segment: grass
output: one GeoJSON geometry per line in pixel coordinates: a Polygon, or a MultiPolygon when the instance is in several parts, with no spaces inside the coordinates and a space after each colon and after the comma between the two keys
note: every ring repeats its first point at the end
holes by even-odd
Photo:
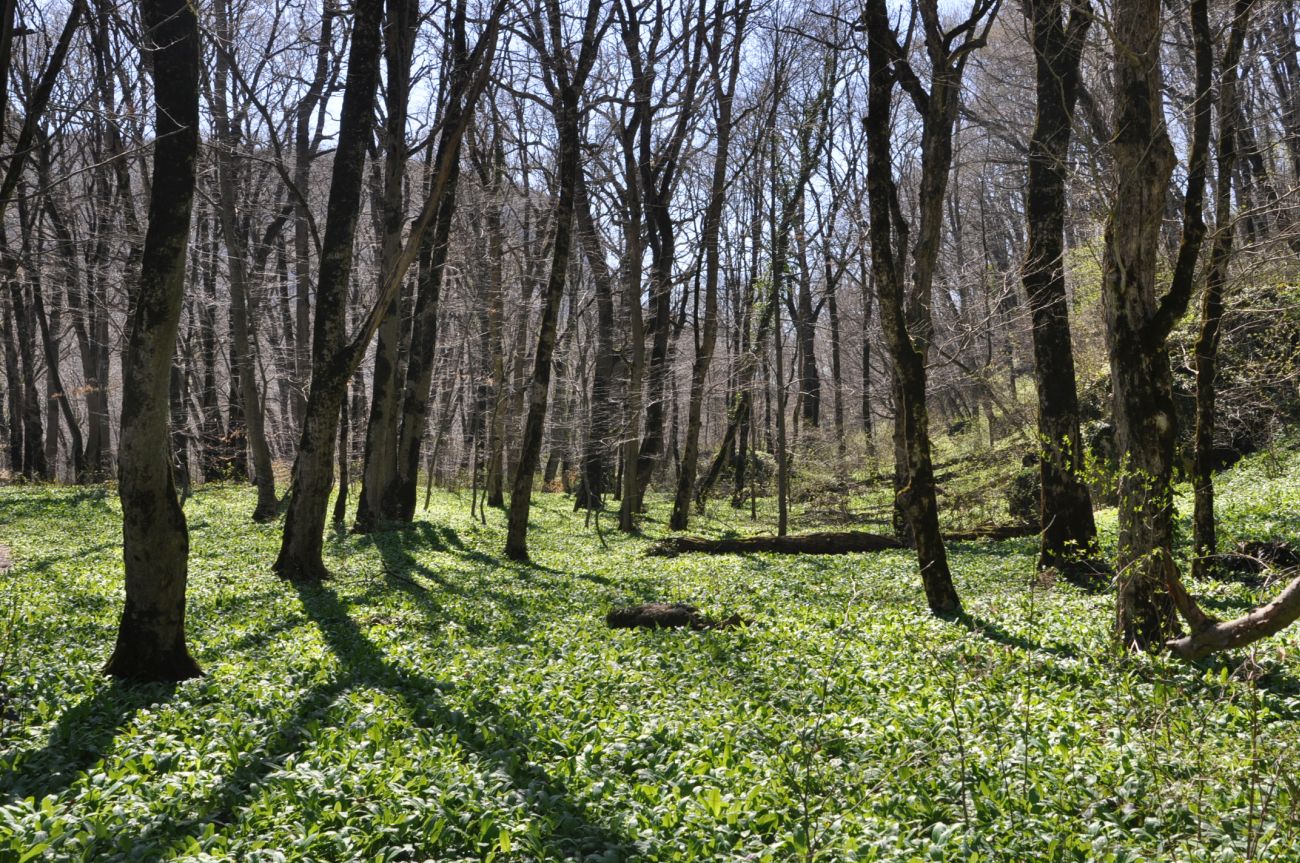
{"type": "MultiPolygon", "coordinates": [[[[505,561],[501,513],[479,526],[468,515],[468,499],[442,492],[413,528],[365,537],[330,534],[326,553],[336,577],[323,587],[295,589],[270,576],[278,528],[248,523],[254,496],[242,487],[208,487],[191,498],[190,645],[208,676],[174,686],[122,687],[100,676],[121,603],[120,516],[111,489],[0,488],[0,541],[12,545],[16,564],[0,599],[16,611],[3,664],[5,705],[0,750],[0,861],[617,861],[1213,861],[1300,860],[1300,679],[1297,630],[1242,654],[1193,668],[1159,657],[1115,655],[1107,639],[1110,598],[1031,582],[1032,541],[953,546],[952,563],[974,627],[939,622],[926,615],[913,560],[905,552],[817,559],[762,556],[643,558],[647,542],[663,532],[668,509],[657,502],[642,538],[605,531],[607,550],[561,495],[539,495],[532,535],[533,567],[505,561]],[[653,598],[690,601],[712,615],[738,612],[753,623],[741,630],[696,633],[607,631],[601,618],[610,605],[653,598]]],[[[1258,456],[1223,480],[1226,530],[1292,531],[1300,522],[1300,488],[1290,479],[1300,457],[1258,456]]],[[[1200,585],[1218,609],[1235,609],[1257,598],[1246,585],[1200,585]]],[[[700,530],[754,532],[747,515],[719,504],[700,530]]]]}

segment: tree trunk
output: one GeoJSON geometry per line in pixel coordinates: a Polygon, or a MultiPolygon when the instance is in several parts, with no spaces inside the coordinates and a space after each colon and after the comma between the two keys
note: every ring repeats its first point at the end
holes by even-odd
{"type": "MultiPolygon", "coordinates": [[[[297,431],[301,434],[306,408],[308,387],[312,374],[312,324],[311,243],[313,224],[309,208],[311,169],[316,147],[311,130],[311,118],[324,95],[330,68],[334,18],[340,13],[336,2],[324,2],[322,8],[321,26],[316,48],[316,60],[312,78],[301,100],[294,108],[294,130],[294,253],[295,287],[294,308],[296,340],[294,347],[295,382],[293,404],[293,419],[297,431]]],[[[319,140],[319,122],[315,138],[319,140]]]]}
{"type": "MultiPolygon", "coordinates": [[[[400,296],[395,296],[385,309],[377,331],[370,411],[366,430],[362,482],[353,531],[365,534],[401,513],[395,497],[399,467],[397,452],[401,417],[399,404],[402,388],[399,348],[401,339],[400,296]]],[[[386,83],[385,87],[386,125],[383,136],[385,152],[382,202],[382,225],[379,280],[382,285],[395,265],[402,246],[402,232],[405,221],[406,132],[412,56],[418,23],[418,3],[413,0],[391,0],[385,30],[386,83]]]]}
{"type": "MultiPolygon", "coordinates": [[[[34,317],[25,296],[26,291],[16,272],[17,260],[4,250],[4,280],[8,283],[18,346],[18,353],[22,368],[22,450],[21,473],[27,480],[46,479],[47,465],[45,459],[42,417],[42,403],[37,386],[35,359],[34,317]]],[[[4,232],[0,228],[0,250],[5,243],[4,232]]],[[[20,417],[14,416],[15,425],[20,417]]]]}
{"type": "Polygon", "coordinates": [[[1235,0],[1235,11],[1223,60],[1218,90],[1218,135],[1215,195],[1215,232],[1206,273],[1200,312],[1200,324],[1194,348],[1194,363],[1196,375],[1196,404],[1192,482],[1194,493],[1193,538],[1193,575],[1205,575],[1217,548],[1212,467],[1216,412],[1216,378],[1228,265],[1232,255],[1235,229],[1232,218],[1232,178],[1236,163],[1238,66],[1252,0],[1235,0]]]}
{"type": "Polygon", "coordinates": [[[705,256],[705,296],[702,332],[696,347],[692,369],[685,438],[670,525],[671,530],[685,530],[688,526],[690,506],[697,473],[701,419],[705,390],[716,344],[718,327],[718,290],[720,270],[719,237],[721,228],[732,132],[733,98],[740,65],[740,56],[750,4],[745,0],[737,8],[725,88],[723,84],[721,45],[725,26],[723,7],[720,3],[709,48],[709,60],[716,101],[715,148],[709,200],[704,216],[701,238],[705,256]]]}
{"type": "Polygon", "coordinates": [[[615,433],[616,409],[613,397],[613,381],[615,361],[614,342],[614,307],[615,277],[605,262],[605,253],[591,210],[584,176],[579,174],[575,205],[579,240],[583,247],[594,285],[596,308],[596,332],[590,403],[590,414],[582,457],[578,491],[575,497],[575,509],[601,510],[609,478],[609,460],[611,441],[615,433]]]}
{"type": "Polygon", "coordinates": [[[199,37],[194,7],[180,0],[141,0],[141,15],[149,32],[156,103],[154,157],[148,227],[124,370],[119,465],[119,496],[123,512],[126,600],[113,653],[104,670],[111,676],[141,680],[180,680],[201,674],[187,650],[184,627],[188,545],[187,525],[175,493],[167,439],[169,377],[183,302],[186,254],[195,181],[198,134],[199,37]]]}
{"type": "Polygon", "coordinates": [[[333,481],[333,462],[337,424],[351,371],[346,329],[348,291],[367,146],[370,139],[378,73],[382,0],[357,0],[336,150],[334,154],[331,185],[317,287],[312,356],[312,379],[301,431],[280,552],[273,569],[283,578],[293,581],[318,581],[327,576],[322,557],[326,509],[333,481]]]}
{"type": "MultiPolygon", "coordinates": [[[[279,512],[270,450],[266,434],[263,404],[258,386],[252,345],[254,336],[251,330],[249,276],[244,236],[236,222],[237,201],[234,150],[236,134],[228,115],[227,83],[231,72],[228,51],[224,48],[216,52],[216,78],[213,90],[214,116],[219,145],[217,151],[218,195],[222,236],[226,247],[231,300],[232,367],[239,369],[238,381],[240,401],[246,420],[247,443],[251,450],[257,495],[257,502],[252,516],[254,521],[265,522],[274,519],[279,512]]],[[[216,37],[224,45],[231,45],[232,33],[225,0],[215,0],[216,37]]]]}
{"type": "Polygon", "coordinates": [[[864,243],[859,252],[862,259],[859,277],[863,308],[861,351],[861,406],[862,428],[869,451],[874,451],[874,430],[871,397],[871,339],[869,330],[874,292],[870,271],[870,266],[866,259],[867,251],[864,243]]]}
{"type": "Polygon", "coordinates": [[[499,180],[499,164],[494,166],[494,182],[493,197],[488,216],[489,244],[489,284],[488,339],[492,365],[492,380],[487,435],[487,450],[484,483],[484,503],[488,506],[504,509],[504,444],[507,395],[504,334],[504,291],[503,278],[504,256],[504,237],[500,191],[495,185],[499,180]]]}
{"type": "Polygon", "coordinates": [[[15,474],[21,473],[23,462],[23,434],[22,417],[24,413],[23,395],[24,391],[23,376],[17,351],[18,339],[14,329],[13,311],[9,304],[4,302],[5,296],[0,293],[0,308],[3,312],[2,328],[0,332],[3,336],[9,418],[7,447],[10,469],[15,474]]]}
{"type": "Polygon", "coordinates": [[[527,524],[533,484],[541,450],[560,303],[564,291],[570,253],[579,141],[577,92],[569,92],[561,96],[562,102],[556,113],[556,126],[559,137],[558,188],[552,262],[543,307],[532,378],[528,386],[528,410],[513,481],[509,507],[506,555],[514,560],[528,561],[527,540],[527,524]]]}
{"type": "MultiPolygon", "coordinates": [[[[926,40],[932,63],[930,92],[925,92],[907,63],[890,24],[886,0],[868,0],[865,13],[869,59],[867,128],[874,130],[867,143],[867,178],[872,264],[882,327],[895,370],[897,429],[906,466],[906,482],[896,496],[915,543],[929,609],[937,616],[958,616],[963,611],[951,577],[939,525],[926,400],[927,379],[926,356],[930,334],[930,294],[939,240],[939,224],[952,156],[952,137],[962,60],[969,53],[954,54],[952,40],[944,37],[933,5],[921,9],[927,17],[926,40]],[[903,83],[923,117],[919,239],[913,252],[913,298],[905,304],[903,282],[906,234],[893,173],[890,136],[894,81],[903,83]]],[[[989,6],[973,7],[966,31],[968,39],[989,6]]]]}
{"type": "Polygon", "coordinates": [[[1038,407],[1041,541],[1039,567],[1057,567],[1067,574],[1085,572],[1080,562],[1097,554],[1096,531],[1089,491],[1080,476],[1084,455],[1079,430],[1079,413],[1064,272],[1065,183],[1081,53],[1092,18],[1089,0],[1070,0],[1068,23],[1062,20],[1063,0],[1026,0],[1025,13],[1031,23],[1037,78],[1037,114],[1029,145],[1026,205],[1027,249],[1022,278],[1031,309],[1038,407]]]}
{"type": "MultiPolygon", "coordinates": [[[[74,482],[84,482],[84,444],[81,429],[73,412],[69,393],[62,382],[59,359],[61,352],[58,335],[61,331],[62,310],[56,308],[55,314],[47,317],[41,298],[37,296],[36,311],[40,322],[43,342],[50,371],[50,383],[52,392],[57,392],[59,404],[69,430],[74,482]]],[[[47,200],[45,209],[61,251],[60,256],[63,264],[64,294],[69,300],[69,309],[71,312],[71,298],[80,292],[80,269],[78,256],[71,242],[71,235],[59,209],[52,200],[47,200]]]]}
{"type": "Polygon", "coordinates": [[[1124,456],[1120,485],[1116,634],[1125,646],[1156,648],[1177,631],[1174,607],[1164,587],[1164,559],[1172,545],[1172,467],[1176,433],[1166,329],[1157,323],[1156,268],[1167,187],[1175,160],[1163,119],[1162,78],[1159,54],[1162,26],[1159,0],[1117,0],[1112,15],[1116,99],[1111,147],[1116,184],[1105,233],[1102,296],[1110,352],[1117,448],[1124,456]]]}
{"type": "MultiPolygon", "coordinates": [[[[508,511],[508,528],[505,552],[511,560],[528,561],[527,533],[533,483],[540,456],[556,336],[559,308],[563,296],[570,259],[581,136],[580,123],[580,99],[588,75],[595,60],[598,44],[596,29],[600,13],[600,0],[588,0],[579,56],[572,62],[561,45],[535,45],[553,76],[553,114],[558,140],[557,189],[551,266],[544,298],[532,378],[528,387],[528,408],[508,511]]],[[[561,32],[559,0],[547,0],[546,7],[552,35],[561,32]]]]}

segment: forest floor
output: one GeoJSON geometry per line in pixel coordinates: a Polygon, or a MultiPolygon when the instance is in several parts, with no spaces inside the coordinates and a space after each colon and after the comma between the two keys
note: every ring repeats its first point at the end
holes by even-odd
{"type": "MultiPolygon", "coordinates": [[[[467,496],[439,492],[413,528],[365,537],[331,533],[326,545],[334,580],[298,590],[271,577],[279,527],[251,525],[252,491],[211,485],[186,502],[191,535],[189,640],[207,676],[175,686],[124,687],[101,677],[121,603],[120,514],[111,488],[0,487],[0,543],[11,545],[15,565],[0,587],[0,861],[561,861],[1179,861],[1300,860],[1300,628],[1239,654],[1193,668],[1164,657],[1117,655],[1108,639],[1111,597],[1032,579],[1033,539],[953,545],[950,558],[971,625],[931,619],[908,551],[828,557],[644,557],[648,544],[666,531],[667,506],[656,502],[643,537],[621,537],[604,518],[606,547],[561,494],[538,495],[530,567],[503,559],[503,514],[471,520],[467,496]],[[715,617],[739,612],[748,627],[704,632],[607,630],[602,619],[611,606],[653,599],[689,602],[715,617]]],[[[1225,538],[1300,538],[1300,455],[1287,450],[1256,456],[1220,479],[1225,538]]],[[[1195,585],[1209,608],[1225,614],[1255,601],[1269,587],[1222,581],[1195,585]]],[[[698,533],[756,533],[747,515],[716,503],[698,533]]],[[[760,529],[770,529],[770,501],[764,501],[760,529]]],[[[1099,517],[1113,543],[1113,512],[1099,517]]]]}

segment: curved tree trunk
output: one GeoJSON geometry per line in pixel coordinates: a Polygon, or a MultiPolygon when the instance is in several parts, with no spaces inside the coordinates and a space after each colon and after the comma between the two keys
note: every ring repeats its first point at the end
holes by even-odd
{"type": "Polygon", "coordinates": [[[124,369],[119,462],[119,497],[122,505],[126,599],[113,653],[104,670],[112,676],[141,680],[180,680],[201,674],[187,648],[184,629],[188,547],[187,524],[176,495],[168,452],[169,379],[182,305],[198,143],[199,36],[194,7],[183,0],[141,0],[141,14],[152,46],[157,135],[155,139],[149,220],[124,369]]]}
{"type": "Polygon", "coordinates": [[[382,0],[357,0],[337,145],[335,152],[317,290],[312,347],[312,378],[303,420],[280,552],[273,568],[283,578],[294,581],[317,581],[327,576],[322,557],[326,510],[333,481],[333,462],[337,424],[351,371],[346,331],[348,286],[351,275],[355,229],[361,206],[361,192],[366,150],[370,138],[378,73],[382,0]]]}

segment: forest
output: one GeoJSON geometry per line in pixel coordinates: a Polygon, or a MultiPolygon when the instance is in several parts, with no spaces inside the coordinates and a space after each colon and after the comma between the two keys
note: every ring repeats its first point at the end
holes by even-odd
{"type": "Polygon", "coordinates": [[[0,863],[43,861],[892,861],[1095,863],[1300,861],[1300,1],[1253,0],[0,0],[0,863]]]}

